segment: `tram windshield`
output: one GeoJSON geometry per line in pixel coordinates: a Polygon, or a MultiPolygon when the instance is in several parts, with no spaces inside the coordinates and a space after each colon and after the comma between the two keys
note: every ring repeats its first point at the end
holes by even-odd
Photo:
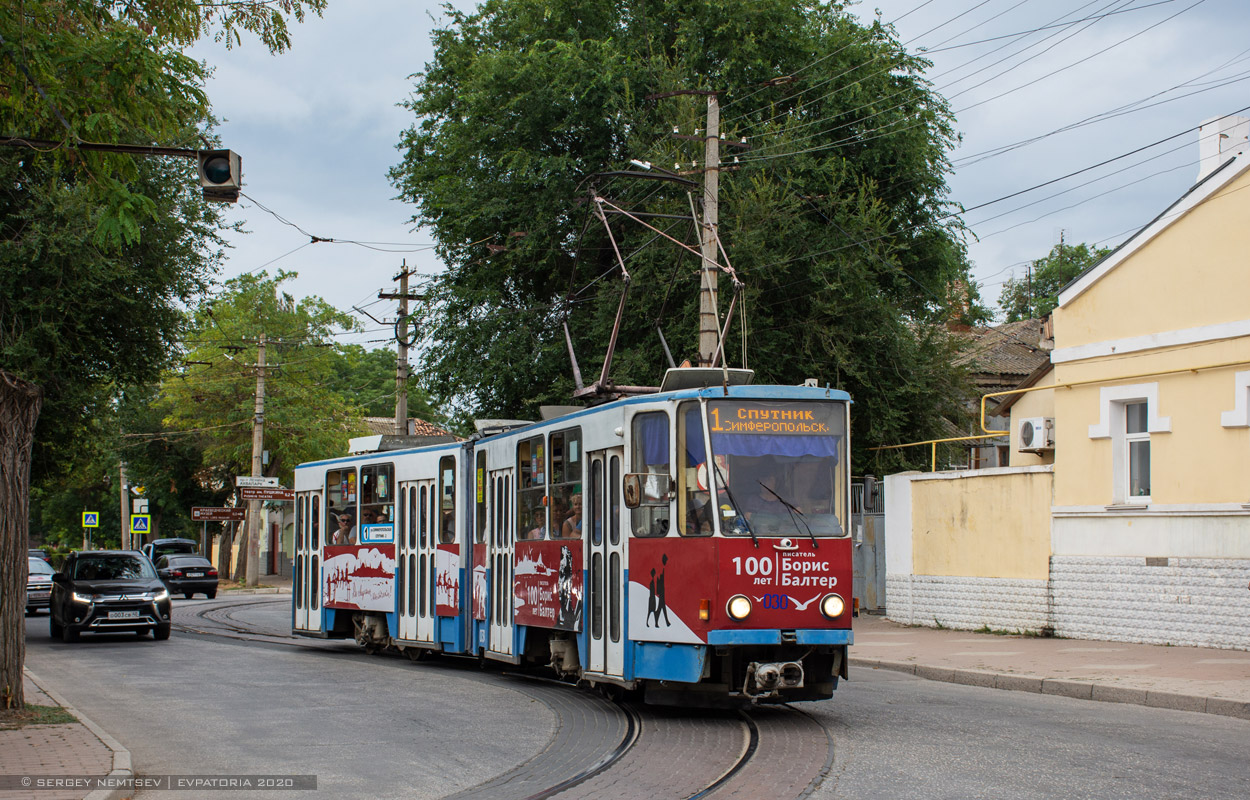
{"type": "Polygon", "coordinates": [[[827,402],[738,400],[710,400],[707,411],[712,457],[708,465],[717,488],[720,528],[725,535],[844,537],[848,528],[846,510],[845,405],[827,402]]]}

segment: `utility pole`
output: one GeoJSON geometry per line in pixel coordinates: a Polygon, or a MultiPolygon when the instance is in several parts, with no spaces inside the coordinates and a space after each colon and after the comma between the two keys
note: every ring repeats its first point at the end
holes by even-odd
{"type": "MultiPolygon", "coordinates": [[[[263,451],[266,354],[266,335],[262,332],[259,337],[256,387],[253,426],[252,477],[261,477],[263,451]]],[[[251,499],[248,508],[248,534],[247,541],[246,586],[255,587],[259,585],[260,515],[261,500],[251,499]]]]}
{"type": "Polygon", "coordinates": [[[716,231],[718,223],[718,207],[720,118],[718,96],[710,92],[707,96],[707,124],[705,140],[704,187],[703,196],[703,218],[701,228],[701,252],[702,258],[700,296],[699,362],[701,366],[710,366],[719,343],[719,322],[717,296],[717,257],[718,243],[716,231]]]}
{"type": "Polygon", "coordinates": [[[129,488],[127,482],[124,463],[119,466],[120,479],[119,483],[120,493],[121,536],[122,550],[128,550],[132,549],[129,519],[130,515],[129,488]]]}
{"type": "Polygon", "coordinates": [[[407,386],[408,374],[408,348],[411,341],[408,336],[409,331],[408,326],[409,300],[425,299],[420,295],[408,293],[408,276],[413,273],[408,269],[404,260],[401,267],[401,272],[396,277],[400,284],[399,293],[378,292],[379,299],[398,299],[399,309],[395,332],[397,347],[395,426],[395,435],[407,435],[408,405],[407,386]]]}

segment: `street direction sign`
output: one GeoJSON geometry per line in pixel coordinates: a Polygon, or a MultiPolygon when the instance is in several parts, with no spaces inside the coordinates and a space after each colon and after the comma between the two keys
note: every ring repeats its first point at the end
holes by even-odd
{"type": "Polygon", "coordinates": [[[135,534],[147,534],[150,530],[150,515],[146,514],[132,514],[130,518],[130,533],[135,534]]]}
{"type": "Polygon", "coordinates": [[[294,502],[294,491],[290,489],[265,487],[261,488],[243,487],[239,487],[239,494],[240,498],[246,500],[264,500],[294,502]]]}
{"type": "Polygon", "coordinates": [[[87,528],[99,527],[99,519],[98,512],[90,511],[84,511],[82,515],[82,527],[87,528]]]}
{"type": "Polygon", "coordinates": [[[236,476],[236,487],[279,487],[279,482],[277,477],[252,476],[236,476]]]}
{"type": "Polygon", "coordinates": [[[216,507],[192,507],[192,521],[216,522],[229,521],[242,521],[245,517],[244,509],[240,508],[216,507]]]}

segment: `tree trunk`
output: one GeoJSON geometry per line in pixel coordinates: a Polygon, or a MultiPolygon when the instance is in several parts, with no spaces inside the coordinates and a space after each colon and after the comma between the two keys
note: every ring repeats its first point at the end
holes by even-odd
{"type": "Polygon", "coordinates": [[[29,546],[29,489],[31,457],[35,429],[42,403],[42,389],[0,369],[0,708],[24,709],[23,672],[25,652],[25,596],[28,567],[26,551],[29,546]]]}
{"type": "Polygon", "coordinates": [[[249,519],[239,524],[239,526],[236,532],[242,536],[242,540],[238,550],[238,555],[235,568],[231,579],[238,583],[245,583],[246,579],[248,558],[248,533],[251,524],[249,519]]]}
{"type": "Polygon", "coordinates": [[[217,564],[219,575],[222,580],[229,580],[231,576],[231,547],[233,539],[233,533],[234,523],[224,523],[217,546],[217,564]]]}

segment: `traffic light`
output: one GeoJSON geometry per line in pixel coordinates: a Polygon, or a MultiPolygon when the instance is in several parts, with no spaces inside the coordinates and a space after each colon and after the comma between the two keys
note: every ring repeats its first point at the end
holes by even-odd
{"type": "Polygon", "coordinates": [[[204,198],[211,201],[237,202],[241,189],[241,159],[237,154],[229,150],[200,150],[198,154],[198,171],[204,198]]]}

